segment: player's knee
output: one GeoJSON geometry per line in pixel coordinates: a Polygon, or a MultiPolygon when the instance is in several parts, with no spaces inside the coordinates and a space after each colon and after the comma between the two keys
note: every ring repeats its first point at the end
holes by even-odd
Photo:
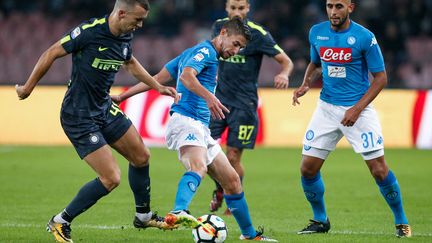
{"type": "Polygon", "coordinates": [[[198,158],[188,159],[190,158],[183,158],[181,161],[187,170],[193,171],[200,175],[202,177],[207,174],[208,169],[206,164],[204,160],[203,162],[202,159],[198,158]]]}
{"type": "Polygon", "coordinates": [[[374,178],[379,181],[381,181],[385,179],[388,173],[388,168],[387,166],[383,166],[379,165],[381,166],[373,166],[371,169],[371,173],[374,178]]]}
{"type": "Polygon", "coordinates": [[[304,163],[302,163],[300,167],[300,171],[302,176],[307,178],[311,178],[315,176],[319,172],[314,169],[316,168],[311,167],[304,163]]]}
{"type": "Polygon", "coordinates": [[[112,191],[113,190],[120,185],[121,177],[121,176],[120,172],[116,172],[114,173],[113,173],[108,176],[100,177],[100,179],[102,183],[108,191],[112,191]]]}
{"type": "Polygon", "coordinates": [[[235,148],[235,149],[232,148],[227,151],[227,157],[229,161],[233,166],[239,164],[240,164],[241,152],[240,150],[235,148]]]}
{"type": "Polygon", "coordinates": [[[143,167],[148,165],[151,153],[150,155],[150,151],[146,146],[141,152],[137,152],[135,156],[134,157],[133,161],[131,161],[131,164],[136,167],[143,167]]]}

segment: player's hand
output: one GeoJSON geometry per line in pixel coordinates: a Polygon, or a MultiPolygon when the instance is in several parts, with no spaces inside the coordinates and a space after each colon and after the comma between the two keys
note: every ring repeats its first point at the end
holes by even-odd
{"type": "Polygon", "coordinates": [[[361,111],[361,110],[354,106],[350,108],[345,112],[345,114],[343,119],[341,122],[342,125],[348,127],[352,127],[355,123],[360,115],[361,111]]]}
{"type": "Polygon", "coordinates": [[[300,105],[300,103],[298,99],[307,93],[309,90],[310,89],[309,86],[303,85],[301,86],[293,92],[293,100],[292,104],[293,106],[300,105]]]}
{"type": "Polygon", "coordinates": [[[213,95],[211,95],[207,100],[206,98],[207,105],[211,113],[212,118],[215,119],[220,120],[225,119],[225,115],[224,112],[228,113],[230,112],[228,108],[227,108],[213,95]]]}
{"type": "Polygon", "coordinates": [[[120,95],[112,95],[110,96],[112,101],[117,104],[119,104],[124,100],[122,100],[120,95]]]}
{"type": "Polygon", "coordinates": [[[289,81],[288,77],[282,74],[279,74],[274,77],[274,87],[278,89],[287,89],[289,85],[289,81]]]}
{"type": "Polygon", "coordinates": [[[180,98],[180,97],[177,92],[175,88],[166,86],[160,86],[162,87],[158,90],[160,94],[173,97],[174,98],[174,102],[177,104],[180,98]]]}
{"type": "Polygon", "coordinates": [[[26,90],[24,86],[16,84],[15,86],[16,92],[18,96],[19,99],[22,100],[26,99],[31,93],[31,90],[30,92],[26,90]]]}

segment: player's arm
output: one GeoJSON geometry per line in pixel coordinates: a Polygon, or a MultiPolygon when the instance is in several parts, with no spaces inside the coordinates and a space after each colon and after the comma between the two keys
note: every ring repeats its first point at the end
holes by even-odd
{"type": "Polygon", "coordinates": [[[132,56],[132,57],[129,61],[125,62],[125,66],[124,64],[125,69],[139,81],[145,84],[151,88],[156,90],[161,94],[173,97],[177,100],[177,93],[175,89],[171,87],[164,86],[162,85],[153,78],[144,68],[138,61],[135,57],[132,56]]]}
{"type": "Polygon", "coordinates": [[[301,103],[297,100],[308,92],[312,84],[321,77],[321,67],[316,64],[312,62],[310,62],[307,67],[304,77],[303,82],[300,87],[295,90],[293,94],[293,100],[292,105],[296,105],[301,103]]]}
{"type": "Polygon", "coordinates": [[[372,73],[373,79],[370,86],[368,90],[358,102],[352,107],[345,112],[345,116],[341,122],[342,125],[347,126],[353,126],[357,120],[363,110],[374,100],[381,91],[387,84],[387,76],[386,71],[380,71],[382,72],[372,73]]]}
{"type": "Polygon", "coordinates": [[[294,65],[292,61],[285,52],[282,52],[273,57],[278,63],[279,63],[282,68],[281,72],[274,77],[274,84],[275,88],[280,89],[284,89],[288,88],[289,84],[289,78],[293,71],[294,67],[294,65]]]}
{"type": "MultiPolygon", "coordinates": [[[[144,83],[140,82],[127,90],[118,95],[112,95],[111,97],[114,102],[118,104],[131,97],[137,94],[150,90],[151,88],[150,86],[144,83]]],[[[173,79],[172,78],[170,74],[166,68],[164,67],[159,73],[152,77],[159,83],[164,84],[168,82],[173,79]]]]}
{"type": "Polygon", "coordinates": [[[205,100],[213,118],[220,119],[225,119],[224,111],[229,113],[229,110],[217,99],[215,95],[210,92],[203,86],[202,86],[197,78],[198,72],[193,68],[189,67],[185,67],[181,75],[180,76],[180,80],[185,87],[192,92],[201,97],[205,100]]]}
{"type": "Polygon", "coordinates": [[[20,100],[26,99],[30,95],[37,84],[50,68],[56,59],[64,56],[68,54],[62,46],[60,40],[50,47],[41,55],[32,72],[28,79],[24,85],[20,85],[16,84],[15,88],[18,96],[20,100]]]}

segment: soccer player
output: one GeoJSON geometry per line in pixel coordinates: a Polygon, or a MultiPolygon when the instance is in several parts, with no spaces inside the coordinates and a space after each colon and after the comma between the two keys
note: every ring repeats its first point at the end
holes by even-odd
{"type": "MultiPolygon", "coordinates": [[[[172,79],[177,81],[177,91],[181,97],[179,102],[172,105],[170,112],[171,116],[167,125],[166,141],[169,149],[178,151],[178,156],[187,171],[180,180],[173,209],[165,218],[165,222],[174,227],[181,225],[196,227],[199,223],[188,211],[189,205],[202,179],[207,173],[220,182],[224,190],[226,201],[241,229],[241,240],[250,240],[278,242],[263,235],[262,230],[258,232],[253,227],[239,177],[223,152],[219,144],[211,137],[208,126],[211,116],[215,119],[224,119],[229,110],[214,95],[219,58],[227,59],[237,54],[241,48],[244,48],[251,35],[248,27],[238,18],[234,18],[225,22],[218,35],[210,41],[208,40],[186,50],[179,56],[168,62],[165,66],[155,77],[158,82],[165,83],[172,79]]],[[[118,103],[135,94],[142,92],[149,88],[144,84],[140,83],[121,94],[113,97],[118,103]]]]}
{"type": "Polygon", "coordinates": [[[301,163],[301,181],[305,195],[312,208],[314,217],[306,227],[297,234],[324,233],[329,231],[330,225],[324,202],[324,185],[320,170],[329,153],[334,150],[337,143],[344,135],[347,139],[356,153],[360,153],[367,165],[378,186],[380,191],[393,213],[396,227],[396,237],[411,237],[411,230],[403,208],[400,188],[395,175],[389,168],[384,158],[384,147],[380,124],[376,113],[371,103],[385,86],[387,82],[387,78],[382,53],[373,33],[350,19],[350,15],[354,10],[354,3],[350,0],[326,0],[326,9],[329,20],[313,26],[309,32],[310,52],[311,60],[307,67],[302,85],[293,92],[293,105],[300,104],[299,98],[307,93],[311,84],[312,74],[317,68],[322,67],[323,86],[317,107],[309,124],[304,140],[303,155],[301,163]],[[368,76],[368,69],[371,73],[374,79],[369,83],[368,76]]]}
{"type": "Polygon", "coordinates": [[[16,85],[16,89],[19,99],[25,99],[30,95],[38,82],[49,69],[55,60],[72,52],[73,69],[61,110],[61,124],[66,134],[74,146],[80,158],[85,160],[96,173],[98,177],[84,185],[75,197],[64,210],[51,218],[46,226],[58,242],[72,242],[70,225],[73,219],[85,211],[118,186],[120,182],[120,169],[112,153],[110,146],[126,158],[129,162],[129,183],[135,198],[136,212],[133,224],[138,228],[156,227],[164,229],[172,228],[164,222],[163,218],[158,216],[150,210],[149,150],[144,144],[139,134],[128,118],[124,115],[117,105],[111,101],[109,94],[115,75],[122,66],[138,80],[145,83],[162,94],[177,97],[177,93],[174,88],[162,86],[152,78],[132,54],[131,46],[132,32],[141,27],[149,12],[149,4],[147,0],[117,0],[113,10],[110,15],[99,19],[93,19],[78,26],[43,53],[24,86],[16,85]]]}
{"type": "MultiPolygon", "coordinates": [[[[264,55],[271,57],[279,63],[282,70],[274,78],[274,86],[279,89],[284,89],[288,88],[289,78],[293,70],[293,64],[291,60],[281,48],[276,43],[269,32],[261,26],[247,18],[250,7],[249,0],[226,0],[226,6],[227,18],[217,20],[214,24],[212,30],[214,36],[216,36],[225,22],[235,17],[243,19],[251,29],[252,38],[245,48],[237,55],[227,58],[219,58],[218,83],[216,90],[216,95],[223,105],[229,109],[230,113],[225,113],[226,119],[222,120],[212,119],[210,123],[211,136],[215,139],[221,138],[223,132],[228,128],[228,135],[226,153],[229,161],[239,175],[242,182],[245,173],[241,160],[244,149],[253,149],[255,144],[258,130],[258,116],[257,112],[258,100],[258,77],[262,59],[264,55]]],[[[216,185],[210,205],[210,211],[215,212],[221,207],[223,200],[223,191],[221,185],[215,181],[216,185]]],[[[224,214],[229,215],[230,211],[227,209],[224,214]]]]}

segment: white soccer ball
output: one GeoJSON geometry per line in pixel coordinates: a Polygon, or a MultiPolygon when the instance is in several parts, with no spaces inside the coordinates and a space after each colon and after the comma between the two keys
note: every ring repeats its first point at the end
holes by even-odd
{"type": "Polygon", "coordinates": [[[196,243],[221,243],[225,241],[227,237],[228,231],[225,223],[222,218],[215,215],[209,214],[211,215],[204,215],[196,219],[203,224],[193,229],[192,232],[193,238],[196,243]]]}

